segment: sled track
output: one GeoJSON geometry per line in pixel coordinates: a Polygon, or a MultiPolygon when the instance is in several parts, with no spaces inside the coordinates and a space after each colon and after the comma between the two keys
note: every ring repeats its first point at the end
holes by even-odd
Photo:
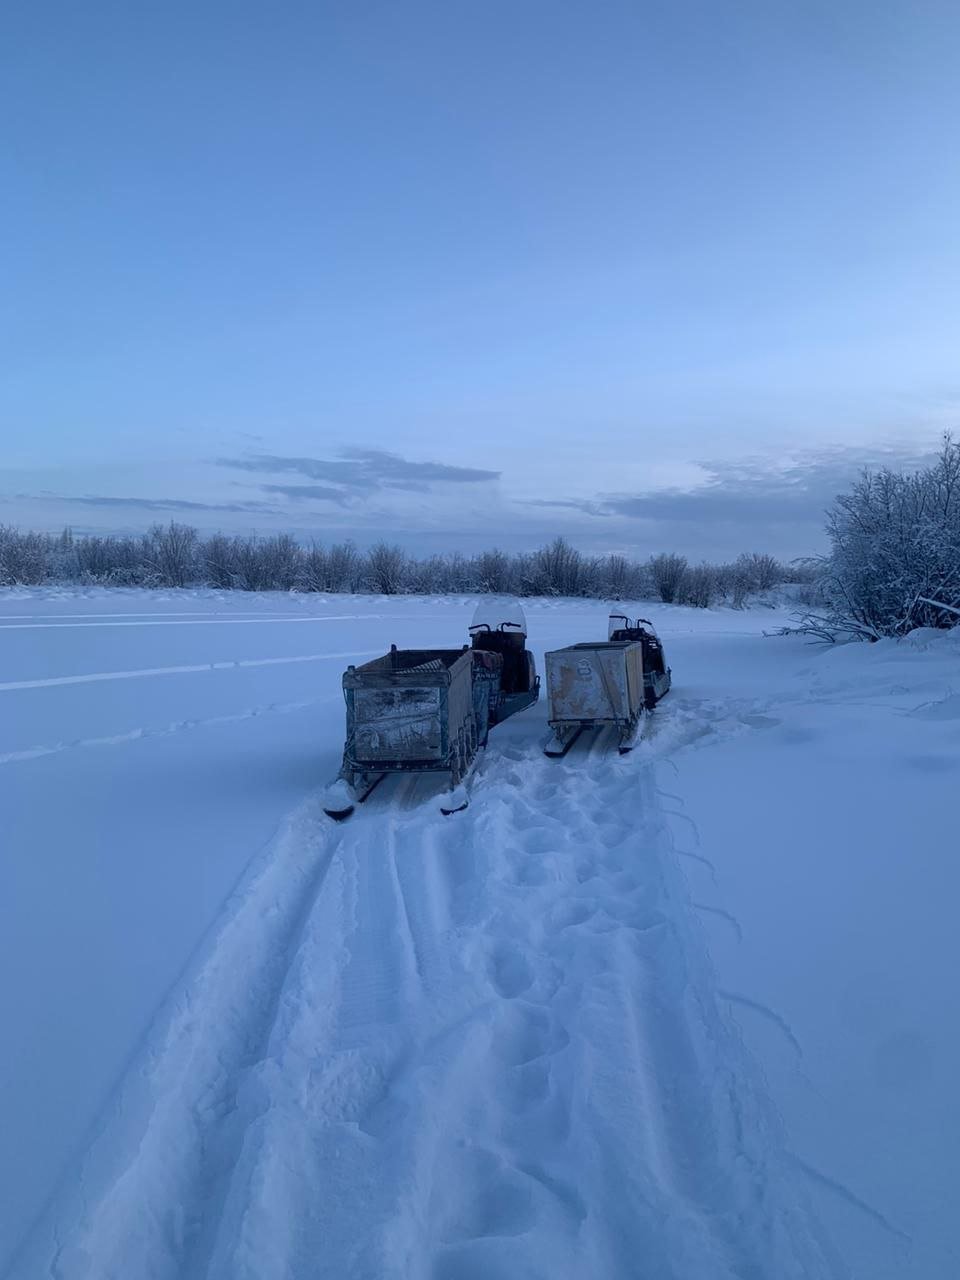
{"type": "Polygon", "coordinates": [[[657,786],[656,751],[621,758],[594,748],[558,762],[509,746],[479,763],[469,811],[446,820],[431,807],[369,807],[345,827],[333,827],[312,802],[294,819],[223,928],[90,1165],[82,1205],[48,1274],[63,1280],[149,1276],[159,1280],[261,1280],[265,1277],[459,1280],[638,1275],[677,1277],[803,1280],[840,1274],[819,1235],[774,1116],[717,992],[657,786]]]}

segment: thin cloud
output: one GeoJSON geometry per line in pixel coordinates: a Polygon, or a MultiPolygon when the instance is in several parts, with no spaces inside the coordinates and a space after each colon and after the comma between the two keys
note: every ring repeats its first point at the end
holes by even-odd
{"type": "Polygon", "coordinates": [[[501,472],[476,468],[469,468],[434,462],[413,462],[391,453],[379,450],[350,448],[342,451],[342,456],[355,461],[369,472],[384,481],[414,481],[420,483],[480,483],[500,479],[501,472]]]}
{"type": "Polygon", "coordinates": [[[280,484],[263,484],[258,487],[264,492],[281,495],[295,501],[312,500],[331,501],[343,506],[347,505],[348,495],[341,489],[336,489],[321,485],[295,484],[288,485],[280,484]]]}
{"type": "Polygon", "coordinates": [[[259,454],[251,457],[241,458],[216,458],[216,465],[261,474],[296,474],[312,479],[336,483],[358,492],[375,490],[378,486],[374,479],[363,474],[363,469],[355,462],[316,459],[305,457],[292,457],[264,454],[259,454]]]}
{"type": "Polygon", "coordinates": [[[522,499],[522,505],[530,507],[567,509],[579,511],[592,516],[608,517],[613,513],[603,501],[596,501],[572,499],[522,499]]]}
{"type": "Polygon", "coordinates": [[[266,503],[255,501],[228,503],[211,503],[179,499],[164,498],[154,499],[130,496],[85,495],[81,496],[68,496],[51,494],[41,495],[25,495],[32,501],[52,501],[107,509],[114,508],[134,509],[146,511],[191,512],[267,513],[276,512],[276,508],[266,503]]]}
{"type": "MultiPolygon", "coordinates": [[[[371,449],[349,448],[340,451],[339,456],[333,459],[263,454],[237,458],[219,458],[216,465],[261,474],[293,474],[339,486],[340,499],[386,490],[427,493],[435,485],[486,483],[500,478],[500,471],[455,466],[431,461],[416,462],[386,451],[371,449]]],[[[307,486],[291,486],[290,497],[302,499],[310,496],[307,486]]],[[[282,493],[284,488],[274,485],[262,485],[264,491],[282,493]]],[[[331,491],[312,495],[334,501],[331,491]]]]}

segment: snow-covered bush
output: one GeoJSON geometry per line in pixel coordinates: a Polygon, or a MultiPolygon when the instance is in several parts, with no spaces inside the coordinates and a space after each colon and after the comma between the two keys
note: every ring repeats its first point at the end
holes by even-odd
{"type": "Polygon", "coordinates": [[[388,544],[382,540],[368,551],[366,559],[366,574],[369,586],[372,591],[385,595],[392,595],[401,592],[405,585],[406,556],[399,546],[388,544]]]}
{"type": "Polygon", "coordinates": [[[479,591],[497,594],[511,594],[516,591],[515,572],[515,558],[498,549],[482,552],[476,559],[476,572],[479,591]]]}
{"type": "Polygon", "coordinates": [[[202,556],[206,579],[209,585],[223,589],[236,588],[239,584],[235,540],[221,533],[216,533],[205,541],[202,556]]]}
{"type": "Polygon", "coordinates": [[[535,553],[533,569],[534,581],[538,587],[537,594],[565,596],[575,596],[581,594],[586,568],[584,557],[562,537],[558,537],[550,544],[535,553]]]}
{"type": "Polygon", "coordinates": [[[593,596],[615,600],[638,599],[649,595],[652,588],[652,583],[644,567],[618,554],[611,554],[598,560],[594,563],[591,583],[593,596]]]}
{"type": "Polygon", "coordinates": [[[167,526],[153,525],[144,539],[145,559],[153,575],[161,585],[183,588],[197,581],[199,566],[199,537],[195,528],[172,521],[167,526]]]}
{"type": "Polygon", "coordinates": [[[783,567],[776,558],[768,554],[754,552],[750,554],[741,556],[738,561],[749,578],[752,590],[761,592],[769,590],[778,584],[788,580],[783,567]]]}
{"type": "Polygon", "coordinates": [[[11,527],[0,525],[0,585],[31,585],[41,583],[47,577],[46,557],[48,540],[41,534],[23,533],[11,527]]]}
{"type": "Polygon", "coordinates": [[[360,591],[364,574],[363,558],[352,543],[346,542],[325,547],[315,541],[307,548],[299,550],[295,587],[300,591],[330,593],[360,591]]]}
{"type": "Polygon", "coordinates": [[[848,493],[838,495],[826,518],[832,552],[824,559],[819,587],[828,605],[823,613],[801,618],[801,628],[831,638],[850,635],[865,639],[904,635],[918,626],[949,627],[957,624],[960,605],[960,445],[947,435],[934,465],[909,475],[886,469],[864,473],[848,493]]]}
{"type": "Polygon", "coordinates": [[[714,588],[717,595],[737,609],[742,608],[751,596],[769,591],[776,586],[805,581],[813,576],[798,564],[787,566],[769,554],[754,552],[740,555],[734,562],[720,566],[714,570],[714,588]]]}
{"type": "Polygon", "coordinates": [[[657,594],[664,603],[672,603],[677,600],[688,567],[686,557],[670,553],[662,553],[651,558],[649,567],[657,594]]]}
{"type": "Polygon", "coordinates": [[[755,579],[752,573],[748,556],[742,554],[735,562],[721,566],[718,572],[718,589],[734,608],[739,609],[743,608],[750,594],[756,590],[755,579]]]}
{"type": "Polygon", "coordinates": [[[704,562],[696,566],[687,567],[680,583],[678,598],[680,603],[702,608],[709,608],[714,601],[717,591],[717,571],[715,567],[704,562]]]}

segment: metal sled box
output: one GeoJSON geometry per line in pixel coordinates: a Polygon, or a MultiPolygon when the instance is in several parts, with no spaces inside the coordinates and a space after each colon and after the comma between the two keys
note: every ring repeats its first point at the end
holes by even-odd
{"type": "Polygon", "coordinates": [[[357,766],[445,768],[460,733],[469,731],[472,712],[472,656],[469,650],[393,650],[383,656],[347,670],[343,676],[347,726],[347,756],[357,766]]]}
{"type": "Polygon", "coordinates": [[[545,654],[550,724],[567,724],[573,722],[592,724],[632,722],[641,714],[644,706],[644,691],[642,645],[634,640],[580,643],[545,654]]]}

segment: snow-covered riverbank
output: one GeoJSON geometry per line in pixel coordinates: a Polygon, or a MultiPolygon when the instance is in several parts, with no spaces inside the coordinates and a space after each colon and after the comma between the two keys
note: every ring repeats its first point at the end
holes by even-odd
{"type": "MultiPolygon", "coordinates": [[[[947,1278],[957,1267],[949,1212],[960,1133],[952,1083],[960,1068],[953,969],[955,800],[960,753],[956,638],[931,635],[829,651],[760,634],[782,620],[769,610],[705,611],[643,605],[664,636],[675,682],[640,750],[623,760],[588,742],[557,763],[542,757],[543,704],[494,731],[466,814],[442,820],[413,784],[390,784],[345,828],[323,819],[315,795],[337,767],[344,726],[338,676],[346,663],[390,645],[462,643],[472,600],[39,590],[0,595],[0,779],[7,830],[2,871],[3,1130],[1,1251],[14,1277],[57,1276],[510,1276],[853,1276],[947,1278]]],[[[580,600],[526,603],[534,652],[605,633],[604,606],[580,600]]]]}

